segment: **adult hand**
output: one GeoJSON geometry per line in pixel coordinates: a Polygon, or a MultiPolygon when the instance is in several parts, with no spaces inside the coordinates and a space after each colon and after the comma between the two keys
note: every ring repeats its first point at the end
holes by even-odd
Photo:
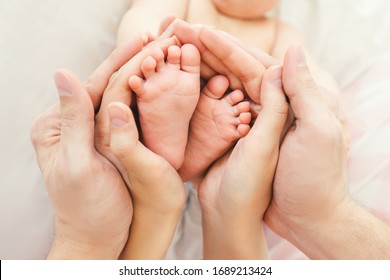
{"type": "MultiPolygon", "coordinates": [[[[209,27],[198,25],[191,25],[181,20],[175,20],[166,29],[166,31],[161,35],[166,37],[175,35],[182,44],[189,43],[195,45],[198,49],[202,57],[201,77],[208,79],[218,73],[228,77],[231,89],[241,89],[246,91],[249,96],[254,102],[259,103],[259,97],[258,93],[260,89],[263,76],[265,69],[273,65],[281,64],[278,60],[259,50],[243,43],[234,37],[225,32],[219,31],[209,27]]],[[[164,22],[162,26],[168,26],[164,22]]]]}
{"type": "Polygon", "coordinates": [[[91,259],[117,259],[127,239],[132,215],[132,204],[126,185],[115,167],[94,149],[94,109],[99,105],[102,94],[110,76],[125,62],[142,48],[142,42],[141,38],[136,37],[118,48],[109,57],[89,78],[84,87],[74,75],[67,71],[61,70],[54,75],[60,98],[60,103],[49,109],[36,120],[31,130],[31,138],[37,154],[37,159],[45,180],[45,184],[52,204],[55,216],[55,240],[48,258],[91,259]]]}
{"type": "Polygon", "coordinates": [[[318,224],[323,224],[336,215],[340,215],[340,209],[344,207],[348,197],[346,189],[347,180],[346,175],[346,160],[347,148],[342,126],[337,118],[338,106],[337,100],[331,100],[329,92],[315,82],[306,63],[305,55],[301,47],[291,47],[286,54],[283,69],[283,87],[290,101],[291,107],[296,119],[295,124],[291,127],[282,143],[278,165],[275,176],[272,202],[265,215],[265,221],[274,231],[300,248],[310,257],[318,257],[320,253],[314,251],[319,248],[312,245],[306,246],[302,243],[314,241],[303,238],[304,232],[308,237],[308,232],[316,230],[318,224]]]}
{"type": "Polygon", "coordinates": [[[121,255],[125,259],[164,259],[169,246],[171,242],[185,203],[185,191],[184,184],[176,170],[162,157],[149,150],[140,142],[136,124],[130,108],[122,103],[116,102],[111,104],[108,109],[111,124],[110,135],[110,148],[126,172],[124,179],[128,184],[133,202],[133,218],[130,230],[129,239],[121,255]]]}
{"type": "Polygon", "coordinates": [[[110,124],[108,110],[109,105],[114,102],[120,102],[130,107],[133,103],[133,94],[128,82],[130,77],[134,75],[142,76],[140,69],[141,69],[141,64],[146,57],[151,55],[159,49],[162,49],[166,53],[169,46],[173,45],[177,42],[175,38],[157,38],[155,41],[150,43],[146,46],[130,60],[125,64],[111,77],[108,85],[105,89],[100,107],[96,117],[95,136],[95,146],[100,153],[114,164],[123,176],[126,179],[126,170],[117,158],[112,152],[110,146],[110,124]]]}
{"type": "Polygon", "coordinates": [[[292,109],[296,118],[295,124],[287,134],[281,148],[279,161],[275,176],[272,201],[265,215],[265,221],[274,231],[295,245],[310,258],[339,259],[390,259],[390,227],[353,201],[347,192],[346,160],[348,139],[343,130],[338,100],[335,96],[315,82],[306,63],[304,52],[301,47],[291,47],[286,54],[283,69],[283,87],[290,100],[292,109]]]}
{"type": "Polygon", "coordinates": [[[138,140],[138,134],[130,108],[133,101],[133,94],[128,82],[130,77],[134,75],[141,76],[141,65],[144,59],[156,52],[167,52],[168,47],[176,43],[176,38],[158,38],[146,46],[136,55],[124,65],[112,76],[109,83],[104,92],[102,102],[96,117],[95,134],[95,148],[118,169],[130,192],[134,208],[133,215],[133,220],[130,231],[130,237],[122,254],[121,258],[138,259],[155,259],[164,258],[181,214],[185,196],[183,183],[174,169],[163,159],[145,148],[138,140]],[[121,129],[112,125],[110,121],[110,112],[112,117],[114,112],[116,117],[120,117],[127,122],[121,129]],[[166,219],[158,219],[159,214],[166,219]],[[150,169],[151,165],[155,167],[150,169]]]}
{"type": "Polygon", "coordinates": [[[270,202],[272,190],[272,184],[278,157],[279,145],[288,113],[288,105],[282,89],[281,76],[281,66],[276,66],[268,69],[264,75],[264,81],[261,88],[261,100],[262,108],[257,119],[247,136],[240,140],[234,148],[232,152],[225,156],[214,164],[198,187],[198,193],[202,214],[204,249],[204,257],[208,259],[219,259],[223,258],[238,259],[262,259],[267,258],[262,222],[264,213],[270,202]]]}

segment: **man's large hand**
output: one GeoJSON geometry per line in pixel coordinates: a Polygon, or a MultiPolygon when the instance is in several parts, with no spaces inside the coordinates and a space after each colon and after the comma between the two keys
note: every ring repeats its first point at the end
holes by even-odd
{"type": "MultiPolygon", "coordinates": [[[[316,223],[320,223],[327,220],[335,213],[339,213],[339,207],[347,197],[346,186],[346,158],[347,148],[342,126],[337,118],[338,106],[337,100],[331,100],[328,91],[318,85],[314,80],[306,64],[305,56],[301,47],[291,47],[286,54],[283,69],[283,87],[289,99],[296,120],[294,125],[289,130],[282,144],[274,182],[273,198],[265,217],[266,223],[278,234],[300,247],[303,240],[295,240],[292,236],[298,236],[300,232],[307,231],[315,227],[316,223]]],[[[305,254],[311,255],[306,248],[305,254]]]]}
{"type": "Polygon", "coordinates": [[[116,168],[94,149],[94,110],[100,103],[101,97],[111,75],[125,62],[141,49],[143,41],[139,38],[135,38],[129,42],[117,48],[103,64],[94,72],[83,86],[75,76],[67,71],[61,70],[56,73],[55,79],[60,97],[60,102],[48,110],[36,120],[31,130],[32,141],[36,150],[38,162],[43,174],[55,215],[55,240],[48,258],[69,258],[73,259],[88,258],[114,259],[118,257],[128,237],[128,233],[132,215],[132,205],[130,196],[124,182],[116,168]]]}

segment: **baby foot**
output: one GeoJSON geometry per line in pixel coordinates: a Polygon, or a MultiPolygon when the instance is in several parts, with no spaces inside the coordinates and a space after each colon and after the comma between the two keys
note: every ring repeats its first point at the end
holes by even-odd
{"type": "Polygon", "coordinates": [[[192,45],[187,44],[181,47],[175,46],[170,46],[165,63],[164,58],[164,54],[160,48],[153,55],[146,58],[141,65],[141,72],[143,73],[145,80],[137,76],[132,76],[129,81],[129,85],[135,92],[137,96],[137,103],[141,128],[144,143],[150,150],[165,158],[176,170],[182,165],[187,141],[190,120],[199,98],[200,84],[200,55],[197,49],[192,45]]]}
{"type": "Polygon", "coordinates": [[[249,132],[250,128],[249,124],[251,120],[250,105],[249,101],[244,101],[244,95],[240,90],[236,90],[224,96],[225,92],[229,86],[229,82],[227,78],[223,76],[214,76],[203,89],[197,106],[190,123],[190,131],[184,161],[179,173],[184,181],[188,181],[199,175],[205,170],[217,159],[221,156],[240,138],[245,136],[249,132]]]}

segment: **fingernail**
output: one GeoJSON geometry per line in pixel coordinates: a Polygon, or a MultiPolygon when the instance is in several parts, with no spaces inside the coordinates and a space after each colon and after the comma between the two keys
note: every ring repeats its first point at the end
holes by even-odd
{"type": "Polygon", "coordinates": [[[59,96],[71,96],[73,93],[73,89],[70,81],[68,77],[64,73],[60,72],[56,72],[54,78],[57,89],[59,96]]]}
{"type": "Polygon", "coordinates": [[[112,127],[119,128],[124,127],[128,122],[128,116],[127,114],[120,106],[116,105],[109,105],[108,111],[110,120],[110,123],[112,127]]]}
{"type": "Polygon", "coordinates": [[[282,86],[282,67],[280,66],[274,66],[269,70],[271,71],[269,75],[269,79],[271,84],[276,87],[281,88],[282,86]]]}
{"type": "Polygon", "coordinates": [[[302,47],[303,46],[297,46],[296,49],[296,63],[298,67],[305,67],[307,65],[305,52],[304,51],[302,47]]]}

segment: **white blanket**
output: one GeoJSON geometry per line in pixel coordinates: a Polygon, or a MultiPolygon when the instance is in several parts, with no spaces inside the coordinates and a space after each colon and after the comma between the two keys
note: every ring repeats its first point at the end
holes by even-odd
{"type": "MultiPolygon", "coordinates": [[[[51,209],[29,138],[29,129],[34,118],[58,99],[52,80],[52,74],[56,68],[63,67],[69,68],[83,78],[101,62],[115,45],[115,32],[120,19],[131,3],[127,0],[87,0],[81,1],[16,0],[12,1],[0,1],[0,87],[1,91],[0,114],[0,155],[0,259],[45,259],[53,237],[53,221],[51,209]]],[[[352,140],[349,162],[350,191],[354,198],[382,217],[390,218],[390,148],[389,143],[390,135],[390,84],[387,80],[390,75],[390,2],[383,0],[284,0],[275,14],[300,29],[306,37],[311,52],[320,65],[334,75],[342,88],[342,93],[354,120],[351,130],[352,140]]],[[[194,192],[189,189],[188,204],[167,258],[201,259],[201,235],[199,210],[194,192]]],[[[303,254],[281,239],[267,230],[271,258],[282,259],[304,258],[303,254]]]]}

